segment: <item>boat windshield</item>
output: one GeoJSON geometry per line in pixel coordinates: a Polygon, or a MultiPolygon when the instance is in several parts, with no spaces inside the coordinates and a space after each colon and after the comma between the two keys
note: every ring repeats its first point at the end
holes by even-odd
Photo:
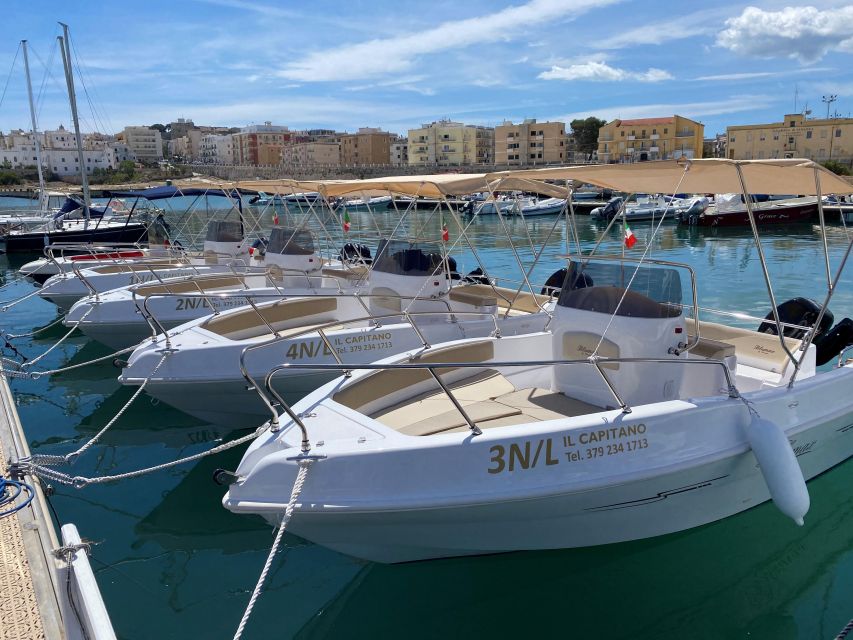
{"type": "Polygon", "coordinates": [[[281,254],[286,255],[313,255],[314,251],[314,244],[312,235],[309,230],[280,227],[276,227],[271,230],[269,242],[266,249],[267,253],[281,254]]]}
{"type": "Polygon", "coordinates": [[[412,276],[431,275],[443,271],[441,246],[437,243],[425,242],[412,242],[396,240],[389,241],[382,238],[379,245],[376,259],[373,265],[373,270],[392,274],[412,276]]]}
{"type": "Polygon", "coordinates": [[[681,276],[678,270],[664,267],[639,265],[633,262],[609,261],[580,263],[570,260],[558,301],[559,306],[619,315],[650,318],[679,316],[682,312],[682,293],[681,276]],[[627,288],[629,292],[623,296],[627,288]]]}
{"type": "Polygon", "coordinates": [[[241,242],[243,238],[242,224],[238,221],[215,220],[208,223],[206,240],[213,242],[241,242]]]}

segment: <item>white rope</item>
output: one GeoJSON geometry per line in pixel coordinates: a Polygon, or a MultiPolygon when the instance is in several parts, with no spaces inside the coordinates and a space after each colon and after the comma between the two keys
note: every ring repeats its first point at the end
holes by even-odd
{"type": "Polygon", "coordinates": [[[263,568],[238,627],[232,640],[240,640],[253,609],[259,596],[281,542],[288,523],[293,513],[298,497],[302,490],[312,459],[304,459],[299,461],[299,469],[292,490],[290,499],[286,508],[273,543],[263,568]]]}
{"type": "Polygon", "coordinates": [[[94,309],[94,305],[90,307],[77,322],[73,323],[73,325],[64,336],[63,336],[54,344],[44,352],[32,359],[22,364],[22,368],[27,368],[32,366],[50,353],[69,337],[70,337],[79,326],[94,309]]]}
{"type": "Polygon", "coordinates": [[[34,462],[40,462],[43,464],[50,464],[56,458],[67,464],[73,463],[78,457],[96,444],[101,438],[125,413],[144,390],[149,380],[155,376],[160,367],[166,360],[168,353],[164,353],[160,360],[148,376],[125,404],[101,430],[89,439],[82,447],[63,456],[48,456],[43,458],[35,454],[32,458],[34,462]]]}
{"type": "Polygon", "coordinates": [[[228,450],[245,443],[262,435],[269,427],[268,423],[253,432],[236,439],[196,454],[150,467],[114,475],[90,477],[70,475],[34,462],[31,458],[20,460],[16,465],[26,474],[40,477],[80,489],[93,484],[101,484],[138,477],[193,461],[228,450]]]}

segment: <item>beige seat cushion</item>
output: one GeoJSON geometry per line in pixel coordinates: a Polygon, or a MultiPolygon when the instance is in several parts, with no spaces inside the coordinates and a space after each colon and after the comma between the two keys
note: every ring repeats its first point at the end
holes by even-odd
{"type": "Polygon", "coordinates": [[[267,322],[275,327],[278,324],[331,312],[337,309],[337,299],[329,297],[311,298],[285,300],[260,308],[258,313],[252,308],[246,309],[225,315],[215,316],[202,323],[202,328],[226,336],[255,329],[269,331],[259,315],[263,317],[267,322]]]}
{"type": "MultiPolygon", "coordinates": [[[[699,328],[700,336],[733,345],[739,362],[746,365],[774,373],[782,374],[790,360],[781,345],[779,337],[775,335],[708,322],[700,322],[699,328]]],[[[800,340],[785,338],[785,344],[792,353],[796,353],[801,344],[800,340]]]]}
{"type": "Polygon", "coordinates": [[[452,301],[477,307],[490,306],[495,306],[499,303],[496,295],[479,289],[475,290],[467,286],[463,285],[450,290],[448,298],[452,301]]]}
{"type": "MultiPolygon", "coordinates": [[[[727,357],[734,356],[736,351],[735,346],[729,343],[701,336],[697,344],[687,353],[692,357],[697,357],[716,360],[723,360],[727,357]]],[[[696,336],[689,336],[691,342],[696,336]]]]}
{"type": "Polygon", "coordinates": [[[538,420],[549,420],[601,412],[602,408],[567,396],[562,393],[538,388],[528,388],[505,394],[495,398],[496,402],[518,409],[524,414],[538,420]]]}
{"type": "MultiPolygon", "coordinates": [[[[461,413],[454,406],[452,410],[408,424],[397,429],[402,434],[415,436],[430,435],[462,427],[470,428],[461,413]]],[[[520,415],[521,410],[493,401],[483,401],[470,404],[464,406],[464,410],[475,424],[497,419],[520,415]]]]}
{"type": "Polygon", "coordinates": [[[245,279],[241,277],[226,276],[211,278],[204,278],[197,280],[184,281],[172,283],[151,285],[140,287],[136,290],[138,295],[143,296],[153,296],[165,294],[198,293],[209,291],[215,289],[228,287],[233,288],[242,287],[245,283],[245,279]]]}

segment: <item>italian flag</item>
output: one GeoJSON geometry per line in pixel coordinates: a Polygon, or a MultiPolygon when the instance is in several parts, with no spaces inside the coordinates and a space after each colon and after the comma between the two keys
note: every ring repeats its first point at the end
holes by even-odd
{"type": "Polygon", "coordinates": [[[275,212],[273,216],[273,223],[274,225],[278,225],[279,223],[279,217],[277,212],[275,212]]]}
{"type": "Polygon", "coordinates": [[[344,232],[348,232],[349,231],[351,226],[351,222],[350,217],[348,211],[344,210],[343,223],[343,228],[344,232]]]}
{"type": "Polygon", "coordinates": [[[625,237],[624,240],[625,246],[630,249],[635,245],[637,241],[636,237],[628,225],[626,220],[624,224],[625,237]]]}
{"type": "Polygon", "coordinates": [[[446,243],[447,242],[449,241],[449,231],[448,227],[446,223],[445,222],[442,226],[442,241],[446,243]]]}

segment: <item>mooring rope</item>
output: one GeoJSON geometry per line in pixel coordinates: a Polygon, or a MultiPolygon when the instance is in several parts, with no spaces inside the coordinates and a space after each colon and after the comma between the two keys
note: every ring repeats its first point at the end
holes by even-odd
{"type": "Polygon", "coordinates": [[[9,334],[0,332],[0,335],[4,338],[8,340],[21,338],[32,337],[57,325],[65,318],[65,315],[63,314],[49,324],[27,333],[19,334],[9,334]]]}
{"type": "Polygon", "coordinates": [[[234,636],[232,640],[240,640],[269,572],[274,558],[277,554],[280,545],[287,525],[290,520],[307,476],[308,470],[313,460],[309,458],[299,461],[299,469],[292,489],[291,496],[284,513],[273,543],[261,573],[234,636]]]}
{"type": "Polygon", "coordinates": [[[63,342],[73,334],[74,332],[85,319],[96,307],[91,306],[78,321],[74,322],[70,329],[58,341],[45,351],[36,357],[21,365],[22,367],[31,367],[59,346],[63,342]]]}
{"type": "Polygon", "coordinates": [[[835,640],[844,640],[853,629],[853,620],[850,620],[834,639],[835,640]]]}
{"type": "MultiPolygon", "coordinates": [[[[34,476],[53,481],[79,489],[96,484],[100,484],[138,477],[193,461],[228,450],[257,438],[269,429],[270,424],[266,423],[253,432],[202,452],[150,467],[113,475],[89,477],[81,476],[73,476],[35,462],[30,458],[23,458],[11,465],[16,472],[34,476]]],[[[56,456],[53,462],[64,460],[64,456],[56,456]]],[[[48,457],[44,455],[41,459],[48,457]]]]}

